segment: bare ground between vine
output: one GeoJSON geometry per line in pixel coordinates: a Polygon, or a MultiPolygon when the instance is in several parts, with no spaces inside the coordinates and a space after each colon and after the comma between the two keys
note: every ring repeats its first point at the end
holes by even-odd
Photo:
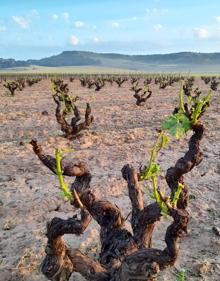
{"type": "MultiPolygon", "coordinates": [[[[1,128],[0,135],[0,251],[0,281],[14,281],[27,280],[32,281],[45,280],[44,276],[38,271],[43,255],[46,242],[45,233],[46,222],[55,216],[68,217],[74,213],[73,208],[58,195],[58,183],[54,176],[45,168],[41,165],[27,142],[35,136],[48,152],[53,152],[55,147],[70,147],[76,149],[68,157],[78,158],[87,162],[93,176],[92,187],[97,196],[104,197],[118,205],[123,211],[126,217],[130,211],[130,204],[127,194],[126,184],[122,178],[120,171],[124,164],[130,163],[137,168],[140,163],[144,164],[149,158],[149,150],[156,137],[156,129],[160,127],[162,121],[172,110],[178,99],[179,84],[175,83],[173,87],[168,87],[162,91],[155,85],[151,86],[153,93],[147,104],[141,108],[137,107],[130,91],[130,83],[126,82],[121,88],[114,86],[104,87],[101,91],[96,93],[92,90],[81,88],[78,81],[69,84],[71,92],[80,96],[79,106],[84,110],[86,102],[90,102],[95,120],[90,130],[84,133],[81,139],[69,141],[62,137],[54,113],[55,109],[50,90],[50,81],[45,79],[32,87],[27,87],[21,92],[17,92],[14,97],[7,96],[5,89],[0,85],[1,106],[0,115],[1,128]],[[40,114],[45,110],[49,112],[48,116],[40,114]]],[[[213,102],[206,115],[207,123],[206,136],[202,142],[201,148],[204,154],[204,161],[186,177],[186,181],[190,188],[190,203],[189,207],[191,216],[189,232],[182,240],[180,246],[180,255],[176,266],[177,270],[185,269],[187,280],[197,280],[218,281],[220,274],[220,238],[212,227],[220,228],[220,198],[219,187],[220,177],[219,148],[220,132],[219,101],[219,91],[213,93],[213,102]]],[[[82,237],[65,236],[68,243],[75,248],[79,247],[82,251],[91,253],[94,257],[98,258],[99,245],[98,241],[98,226],[94,221],[82,237]]],[[[182,140],[171,145],[161,153],[160,164],[163,171],[174,164],[187,148],[186,141],[182,140]]],[[[163,248],[164,244],[163,238],[167,223],[164,218],[163,223],[159,225],[153,240],[153,246],[163,248]]],[[[161,272],[159,280],[177,280],[175,269],[171,269],[161,272]]],[[[208,88],[201,79],[196,79],[196,83],[205,93],[208,88]]],[[[168,188],[163,177],[163,172],[159,183],[161,187],[168,188]]],[[[75,274],[70,280],[84,280],[79,275],[75,274]]],[[[145,194],[145,201],[149,199],[145,194]]]]}

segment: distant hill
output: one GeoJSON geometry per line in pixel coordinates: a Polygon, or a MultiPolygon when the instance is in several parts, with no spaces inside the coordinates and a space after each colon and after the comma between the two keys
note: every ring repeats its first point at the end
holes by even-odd
{"type": "Polygon", "coordinates": [[[60,54],[37,60],[30,60],[23,61],[11,59],[6,59],[0,58],[0,69],[3,69],[19,67],[26,67],[35,65],[38,66],[52,67],[77,66],[82,66],[107,67],[125,69],[140,71],[156,71],[160,70],[173,71],[189,71],[196,69],[203,71],[208,67],[208,69],[212,70],[212,65],[214,70],[220,73],[220,53],[206,53],[184,52],[167,54],[145,55],[126,55],[110,53],[99,53],[79,51],[65,51],[60,54]]]}

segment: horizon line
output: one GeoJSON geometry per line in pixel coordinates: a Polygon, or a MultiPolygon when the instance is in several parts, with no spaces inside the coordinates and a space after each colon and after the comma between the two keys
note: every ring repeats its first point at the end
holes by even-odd
{"type": "Polygon", "coordinates": [[[175,52],[159,53],[151,53],[146,54],[142,53],[143,54],[132,53],[132,54],[116,52],[101,52],[82,50],[63,50],[58,53],[49,55],[50,56],[44,56],[38,59],[30,59],[32,58],[26,59],[18,59],[11,57],[6,58],[2,57],[0,57],[0,59],[8,60],[11,59],[18,61],[38,60],[39,60],[59,55],[65,52],[75,52],[99,54],[107,55],[111,54],[114,55],[133,56],[153,56],[178,54],[185,53],[204,54],[220,54],[220,50],[219,52],[211,52],[193,51],[179,51],[175,52]]]}

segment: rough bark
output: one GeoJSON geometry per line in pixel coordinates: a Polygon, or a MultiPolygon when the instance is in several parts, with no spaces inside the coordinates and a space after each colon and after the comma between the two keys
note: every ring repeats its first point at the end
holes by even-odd
{"type": "Polygon", "coordinates": [[[47,226],[47,231],[46,235],[48,240],[45,252],[46,252],[46,256],[43,261],[41,266],[41,270],[44,275],[50,280],[68,280],[70,276],[74,269],[71,260],[69,256],[69,251],[66,246],[62,237],[65,234],[73,234],[78,235],[82,234],[89,224],[91,220],[91,216],[87,210],[81,210],[81,218],[80,220],[75,216],[66,220],[59,218],[53,218],[51,222],[47,226]]]}
{"type": "Polygon", "coordinates": [[[105,86],[105,82],[104,79],[99,78],[95,80],[95,91],[99,91],[105,86]]]}
{"type": "Polygon", "coordinates": [[[19,84],[15,81],[11,81],[13,82],[8,82],[2,85],[9,90],[11,95],[14,96],[16,88],[17,90],[19,86],[19,84]]]}
{"type": "Polygon", "coordinates": [[[83,254],[78,250],[77,249],[70,252],[70,258],[73,265],[73,271],[78,272],[88,280],[91,281],[109,281],[110,279],[110,275],[107,269],[98,262],[93,260],[93,259],[83,254]]]}
{"type": "Polygon", "coordinates": [[[158,204],[151,204],[144,208],[143,204],[142,193],[140,185],[138,181],[138,175],[135,171],[134,168],[128,165],[125,165],[122,170],[122,174],[123,178],[127,181],[128,185],[129,196],[132,206],[132,212],[131,225],[133,230],[134,238],[139,248],[144,247],[151,247],[151,240],[155,222],[159,220],[161,216],[160,211],[158,204]]]}
{"type": "MultiPolygon", "coordinates": [[[[178,182],[184,184],[183,180],[183,175],[189,172],[202,161],[202,153],[199,145],[204,133],[204,126],[201,124],[196,124],[198,125],[194,125],[192,129],[193,129],[194,133],[190,139],[189,142],[189,149],[185,155],[176,162],[175,166],[168,169],[166,175],[166,179],[167,183],[171,190],[171,199],[178,187],[178,182]]],[[[187,207],[188,203],[188,189],[185,184],[184,188],[178,201],[177,207],[181,209],[185,209],[187,207]]]]}
{"type": "Polygon", "coordinates": [[[137,81],[136,85],[134,85],[131,89],[133,92],[134,90],[134,95],[133,95],[136,100],[136,105],[141,106],[145,104],[147,100],[151,97],[152,93],[152,92],[149,88],[148,86],[147,89],[143,89],[142,87],[138,87],[138,83],[137,81]]]}
{"type": "Polygon", "coordinates": [[[117,83],[118,87],[121,87],[124,82],[128,80],[127,79],[126,77],[122,78],[124,77],[117,77],[113,80],[117,83]]]}
{"type": "Polygon", "coordinates": [[[74,116],[71,120],[70,124],[68,123],[66,119],[66,115],[62,110],[62,105],[58,95],[54,95],[53,98],[55,102],[57,105],[55,114],[56,116],[57,122],[61,125],[61,129],[64,133],[66,138],[71,139],[73,139],[78,136],[81,131],[89,128],[92,123],[94,119],[93,115],[91,113],[91,108],[89,103],[87,103],[85,114],[85,119],[83,122],[79,123],[81,119],[80,111],[76,105],[74,107],[74,116]]]}
{"type": "Polygon", "coordinates": [[[135,93],[133,96],[135,97],[136,101],[136,105],[141,106],[145,104],[147,100],[151,97],[152,93],[152,91],[144,91],[144,93],[140,94],[139,93],[135,93]],[[148,92],[148,96],[147,94],[148,92]]]}
{"type": "Polygon", "coordinates": [[[122,281],[129,280],[148,280],[146,281],[156,280],[156,277],[159,271],[165,269],[165,268],[174,264],[177,258],[178,254],[178,241],[184,231],[186,231],[187,225],[189,219],[189,215],[186,210],[170,209],[168,214],[173,217],[174,221],[167,229],[165,237],[165,241],[167,246],[163,251],[158,249],[147,248],[141,249],[130,255],[125,257],[119,269],[115,275],[115,281],[124,280],[122,281]]]}

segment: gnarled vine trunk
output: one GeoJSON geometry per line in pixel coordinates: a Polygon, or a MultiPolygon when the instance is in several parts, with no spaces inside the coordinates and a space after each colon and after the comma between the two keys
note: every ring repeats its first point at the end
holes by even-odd
{"type": "Polygon", "coordinates": [[[81,131],[89,128],[92,123],[94,119],[93,115],[91,113],[91,108],[89,103],[87,103],[85,114],[85,120],[82,122],[80,122],[81,118],[80,112],[77,106],[75,105],[73,110],[74,116],[71,120],[70,125],[67,121],[66,118],[66,114],[62,111],[62,107],[61,102],[57,94],[53,96],[55,102],[57,105],[56,109],[56,113],[55,113],[57,121],[61,126],[61,130],[65,133],[65,137],[69,139],[72,139],[78,136],[81,131]]]}
{"type": "MultiPolygon", "coordinates": [[[[179,241],[185,231],[186,233],[189,219],[189,214],[187,210],[188,198],[188,191],[187,186],[183,189],[176,208],[172,207],[164,197],[163,200],[168,209],[168,215],[174,219],[166,230],[165,239],[166,246],[163,250],[151,248],[151,242],[155,224],[161,219],[161,211],[159,205],[155,203],[144,206],[142,195],[141,187],[139,183],[140,176],[131,165],[125,165],[122,169],[122,176],[126,181],[132,208],[131,217],[132,232],[128,231],[125,226],[125,219],[119,207],[107,201],[96,198],[90,188],[91,174],[84,162],[74,163],[67,163],[63,160],[61,163],[63,175],[75,177],[71,190],[75,199],[71,204],[77,208],[81,208],[81,213],[80,218],[75,216],[66,220],[59,218],[54,218],[47,226],[47,236],[48,240],[46,248],[46,255],[42,264],[41,271],[49,280],[58,281],[67,281],[73,272],[78,272],[88,280],[95,281],[121,281],[144,280],[149,281],[156,280],[158,272],[175,263],[179,253],[179,241]],[[101,248],[99,261],[96,261],[85,255],[76,249],[68,249],[62,237],[66,233],[78,235],[83,234],[90,222],[93,218],[100,226],[100,234],[101,248]]],[[[166,179],[168,185],[171,191],[171,197],[173,196],[178,187],[178,182],[183,183],[183,176],[190,171],[202,161],[202,155],[199,145],[203,136],[204,128],[202,124],[192,126],[194,133],[189,141],[189,149],[184,156],[177,161],[175,165],[167,170],[166,179]]],[[[42,162],[53,172],[56,173],[56,163],[53,156],[45,155],[42,149],[35,141],[31,141],[34,151],[42,162]]]]}

